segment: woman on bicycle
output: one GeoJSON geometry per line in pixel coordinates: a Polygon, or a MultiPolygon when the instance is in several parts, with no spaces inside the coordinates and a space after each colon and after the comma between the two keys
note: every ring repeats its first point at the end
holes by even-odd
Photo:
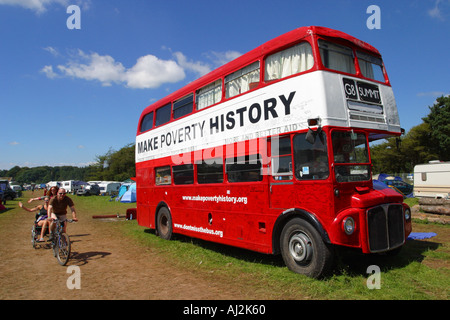
{"type": "Polygon", "coordinates": [[[42,200],[46,197],[48,197],[50,199],[57,196],[57,193],[59,189],[60,188],[56,186],[52,186],[54,187],[51,187],[49,191],[48,191],[46,196],[38,197],[34,198],[30,198],[28,201],[28,203],[32,203],[30,202],[38,200],[42,200]]]}
{"type": "Polygon", "coordinates": [[[48,211],[49,197],[44,197],[44,204],[40,205],[38,205],[35,207],[31,209],[27,208],[23,206],[22,202],[18,203],[19,207],[29,212],[34,212],[38,211],[38,215],[36,221],[37,225],[41,227],[41,232],[40,239],[37,240],[37,242],[43,242],[46,228],[49,223],[48,219],[47,221],[48,215],[48,211]]]}

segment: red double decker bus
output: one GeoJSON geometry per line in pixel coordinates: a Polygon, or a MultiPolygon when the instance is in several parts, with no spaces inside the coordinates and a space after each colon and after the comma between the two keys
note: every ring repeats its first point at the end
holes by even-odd
{"type": "Polygon", "coordinates": [[[375,190],[372,182],[369,142],[402,133],[393,92],[380,53],[374,47],[345,33],[327,28],[311,26],[299,28],[275,38],[204,76],[146,108],[140,116],[136,140],[137,215],[139,224],[154,229],[163,239],[170,239],[173,233],[177,233],[269,254],[280,254],[290,270],[313,277],[319,277],[331,266],[336,246],[358,248],[364,253],[398,251],[411,231],[410,208],[404,203],[401,195],[390,189],[375,190]]]}

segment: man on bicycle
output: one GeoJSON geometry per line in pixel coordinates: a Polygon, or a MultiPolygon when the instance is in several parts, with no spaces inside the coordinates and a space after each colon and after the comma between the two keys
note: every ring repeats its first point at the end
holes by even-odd
{"type": "MultiPolygon", "coordinates": [[[[52,198],[49,203],[48,208],[48,217],[51,218],[51,223],[49,228],[51,233],[50,234],[50,240],[53,236],[52,232],[55,228],[55,224],[53,220],[57,219],[62,222],[66,220],[67,211],[67,207],[70,207],[72,215],[74,221],[78,221],[74,204],[71,198],[66,196],[66,191],[63,187],[58,190],[57,196],[52,198]]],[[[64,223],[64,233],[66,230],[66,223],[64,223]]]]}

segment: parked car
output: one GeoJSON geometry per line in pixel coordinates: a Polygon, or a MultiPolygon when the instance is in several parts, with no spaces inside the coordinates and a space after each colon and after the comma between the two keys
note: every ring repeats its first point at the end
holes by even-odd
{"type": "Polygon", "coordinates": [[[100,193],[100,188],[98,185],[94,184],[92,185],[87,185],[81,186],[81,187],[77,192],[77,196],[84,196],[95,195],[99,195],[100,193]]]}
{"type": "Polygon", "coordinates": [[[413,192],[413,186],[401,180],[390,179],[388,178],[383,181],[387,186],[388,186],[399,191],[404,195],[408,195],[413,192]]]}
{"type": "Polygon", "coordinates": [[[6,200],[14,200],[17,196],[16,192],[12,189],[10,188],[9,183],[8,181],[0,181],[0,201],[3,201],[1,202],[6,203],[6,200]]]}

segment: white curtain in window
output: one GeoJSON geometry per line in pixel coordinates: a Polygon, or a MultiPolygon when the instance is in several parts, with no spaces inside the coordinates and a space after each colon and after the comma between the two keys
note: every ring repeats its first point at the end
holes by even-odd
{"type": "Polygon", "coordinates": [[[259,79],[260,71],[259,69],[252,71],[232,80],[229,81],[226,85],[226,97],[228,98],[250,90],[250,84],[253,83],[259,83],[259,79]]]}
{"type": "Polygon", "coordinates": [[[268,81],[278,79],[308,70],[314,66],[314,60],[311,47],[309,43],[302,43],[290,48],[269,56],[266,60],[266,80],[268,81]]]}
{"type": "Polygon", "coordinates": [[[374,79],[373,65],[369,62],[361,59],[359,59],[359,64],[361,71],[363,75],[364,76],[368,78],[374,79]]]}
{"type": "Polygon", "coordinates": [[[328,68],[343,72],[350,73],[354,74],[355,72],[354,62],[352,56],[338,52],[329,50],[331,51],[328,51],[329,59],[328,64],[328,68]]]}
{"type": "Polygon", "coordinates": [[[220,80],[211,84],[200,89],[197,93],[197,109],[199,110],[214,104],[220,101],[221,97],[222,90],[221,87],[221,82],[220,80]]]}

